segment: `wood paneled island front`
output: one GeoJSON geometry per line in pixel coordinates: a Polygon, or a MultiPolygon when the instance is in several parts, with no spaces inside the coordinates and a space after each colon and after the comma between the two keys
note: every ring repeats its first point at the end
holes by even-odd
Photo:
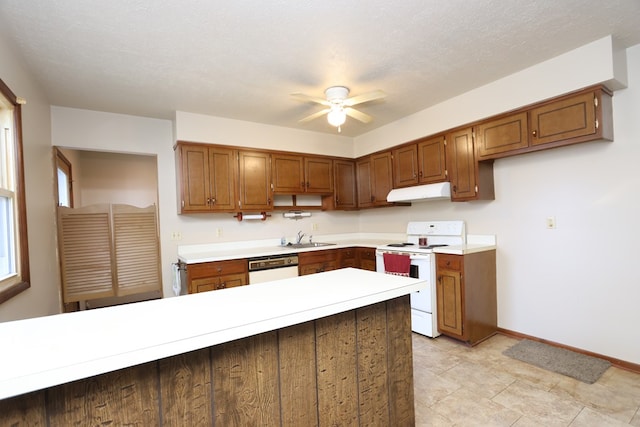
{"type": "Polygon", "coordinates": [[[96,310],[0,324],[0,339],[9,344],[0,356],[0,425],[196,425],[235,426],[414,425],[413,378],[409,294],[427,286],[418,280],[349,268],[308,276],[212,292],[96,310]]]}

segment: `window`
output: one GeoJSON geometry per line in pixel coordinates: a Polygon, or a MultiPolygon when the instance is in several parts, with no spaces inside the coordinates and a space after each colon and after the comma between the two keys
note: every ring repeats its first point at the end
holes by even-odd
{"type": "Polygon", "coordinates": [[[24,177],[22,157],[21,105],[22,101],[14,95],[4,82],[0,79],[0,304],[29,288],[29,269],[26,218],[26,207],[24,193],[24,177]]]}
{"type": "Polygon", "coordinates": [[[71,164],[61,151],[57,148],[55,149],[56,157],[57,184],[57,194],[58,206],[67,207],[73,207],[72,177],[71,164]]]}

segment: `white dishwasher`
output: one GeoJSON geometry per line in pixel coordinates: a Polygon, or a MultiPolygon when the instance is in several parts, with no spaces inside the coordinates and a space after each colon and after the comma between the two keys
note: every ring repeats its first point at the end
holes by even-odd
{"type": "Polygon", "coordinates": [[[248,259],[249,284],[253,284],[289,278],[298,276],[298,256],[294,254],[285,254],[254,258],[248,259]]]}

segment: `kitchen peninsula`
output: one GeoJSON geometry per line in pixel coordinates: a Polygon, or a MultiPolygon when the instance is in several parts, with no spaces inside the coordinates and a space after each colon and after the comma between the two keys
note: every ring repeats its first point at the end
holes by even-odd
{"type": "Polygon", "coordinates": [[[427,286],[419,280],[348,268],[324,273],[249,286],[0,324],[0,337],[6,350],[0,353],[0,425],[18,423],[68,425],[101,423],[153,425],[372,425],[414,425],[412,361],[409,294],[427,286]]]}

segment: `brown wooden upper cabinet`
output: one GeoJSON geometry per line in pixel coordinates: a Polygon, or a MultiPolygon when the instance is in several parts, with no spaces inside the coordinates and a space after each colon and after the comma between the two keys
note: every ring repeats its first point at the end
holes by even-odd
{"type": "Polygon", "coordinates": [[[365,207],[384,206],[391,205],[386,199],[388,194],[393,187],[392,160],[392,153],[389,151],[371,155],[360,159],[356,163],[356,168],[358,191],[358,207],[365,207]]]}
{"type": "Polygon", "coordinates": [[[473,140],[474,136],[473,128],[470,127],[451,132],[447,135],[446,152],[447,169],[451,186],[451,196],[453,201],[480,200],[490,200],[494,198],[493,172],[493,164],[491,161],[481,162],[476,161],[475,156],[474,144],[473,140]]]}
{"type": "Polygon", "coordinates": [[[355,167],[355,161],[349,160],[336,159],[334,162],[334,209],[357,209],[357,204],[356,180],[355,167]]]}
{"type": "Polygon", "coordinates": [[[581,93],[565,96],[543,104],[531,110],[530,114],[531,140],[531,146],[536,147],[565,145],[597,139],[613,140],[611,95],[602,88],[597,88],[581,93]]]}
{"type": "Polygon", "coordinates": [[[178,188],[180,200],[179,207],[180,213],[211,212],[233,212],[236,208],[236,182],[237,170],[236,151],[231,149],[207,145],[178,142],[176,146],[177,163],[179,170],[178,176],[179,182],[178,188]]]}
{"type": "Polygon", "coordinates": [[[329,158],[308,156],[302,156],[286,154],[272,154],[273,168],[273,189],[274,193],[287,194],[300,194],[304,193],[319,194],[331,194],[333,191],[333,160],[329,158]]]}
{"type": "Polygon", "coordinates": [[[528,117],[527,112],[522,112],[510,115],[478,124],[476,133],[477,139],[478,158],[483,159],[494,158],[516,150],[528,147],[529,143],[528,138],[529,134],[528,129],[528,117]]]}
{"type": "Polygon", "coordinates": [[[612,120],[611,93],[603,87],[597,86],[549,100],[523,109],[519,111],[484,121],[477,125],[476,137],[478,160],[500,158],[528,152],[600,139],[613,140],[612,120]]]}
{"type": "Polygon", "coordinates": [[[393,164],[393,187],[397,188],[417,185],[419,181],[418,166],[418,150],[416,144],[414,144],[394,149],[392,152],[393,164]]]}
{"type": "Polygon", "coordinates": [[[446,181],[445,146],[445,137],[442,135],[425,139],[413,144],[397,148],[392,151],[393,163],[393,188],[397,188],[446,181]]]}
{"type": "Polygon", "coordinates": [[[243,211],[264,211],[273,209],[273,199],[271,185],[271,161],[270,154],[266,152],[254,151],[238,151],[239,171],[239,208],[243,211]]]}

